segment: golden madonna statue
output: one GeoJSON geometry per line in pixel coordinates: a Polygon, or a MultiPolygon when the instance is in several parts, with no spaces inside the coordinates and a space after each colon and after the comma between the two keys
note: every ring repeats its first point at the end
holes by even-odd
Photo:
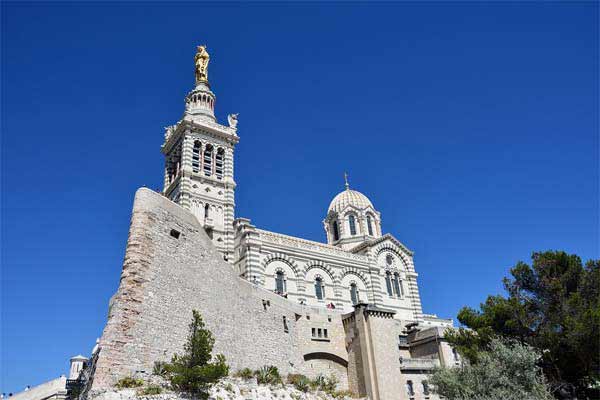
{"type": "Polygon", "coordinates": [[[197,52],[195,56],[195,73],[196,83],[203,82],[208,82],[208,66],[210,58],[205,45],[197,46],[197,52]]]}

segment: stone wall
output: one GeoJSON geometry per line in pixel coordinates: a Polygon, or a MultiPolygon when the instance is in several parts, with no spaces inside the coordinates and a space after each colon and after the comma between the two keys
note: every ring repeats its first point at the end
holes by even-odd
{"type": "Polygon", "coordinates": [[[151,371],[156,360],[169,360],[173,353],[182,351],[193,309],[199,310],[216,339],[214,353],[223,353],[234,371],[243,367],[258,368],[264,365],[276,365],[282,373],[297,372],[303,360],[296,317],[304,312],[301,308],[276,295],[238,278],[231,265],[225,262],[193,215],[161,195],[143,188],[136,192],[129,235],[119,289],[111,301],[108,320],[100,342],[101,349],[97,364],[92,391],[110,387],[121,377],[151,371]],[[284,330],[283,317],[288,328],[284,330]]]}

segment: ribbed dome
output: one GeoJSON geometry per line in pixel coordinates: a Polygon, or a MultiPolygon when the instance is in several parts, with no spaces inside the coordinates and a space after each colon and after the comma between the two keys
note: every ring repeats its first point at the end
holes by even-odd
{"type": "Polygon", "coordinates": [[[334,198],[329,205],[328,212],[333,211],[337,212],[341,212],[346,206],[351,205],[360,209],[363,209],[369,206],[373,207],[371,201],[363,194],[359,192],[354,190],[347,189],[338,194],[334,198]]]}

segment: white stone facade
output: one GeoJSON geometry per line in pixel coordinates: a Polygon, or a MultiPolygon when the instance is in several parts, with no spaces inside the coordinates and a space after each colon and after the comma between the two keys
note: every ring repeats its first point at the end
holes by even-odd
{"type": "Polygon", "coordinates": [[[105,387],[125,373],[144,373],[158,359],[176,351],[183,342],[190,309],[199,309],[217,338],[216,350],[225,354],[233,369],[273,364],[284,373],[302,373],[309,376],[337,374],[341,386],[376,400],[409,399],[437,399],[429,392],[426,374],[439,365],[452,366],[459,361],[443,338],[444,330],[452,327],[452,320],[423,313],[412,251],[390,234],[382,232],[382,216],[367,196],[347,186],[331,202],[322,221],[328,243],[313,241],[259,229],[246,218],[235,218],[234,150],[239,141],[237,114],[229,114],[227,126],[219,124],[214,115],[215,97],[207,81],[199,81],[186,98],[183,119],[167,128],[161,150],[165,157],[163,196],[143,190],[137,193],[120,288],[111,303],[108,323],[103,334],[97,372],[93,385],[98,389],[105,387]],[[157,320],[169,330],[157,329],[157,320]]]}

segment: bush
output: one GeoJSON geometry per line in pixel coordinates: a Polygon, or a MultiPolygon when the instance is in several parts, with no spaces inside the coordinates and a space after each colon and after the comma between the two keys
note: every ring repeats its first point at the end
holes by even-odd
{"type": "Polygon", "coordinates": [[[431,376],[430,381],[436,393],[450,400],[475,399],[498,400],[516,400],[525,399],[548,400],[552,398],[546,385],[540,368],[536,364],[541,356],[530,346],[509,340],[493,338],[490,343],[490,351],[482,351],[477,354],[477,364],[466,362],[461,367],[447,368],[438,368],[431,376]]]}
{"type": "Polygon", "coordinates": [[[315,390],[320,390],[330,394],[334,393],[338,383],[338,379],[332,375],[328,378],[322,375],[318,375],[317,377],[310,382],[310,386],[315,390]]]}
{"type": "Polygon", "coordinates": [[[156,385],[149,385],[140,391],[140,394],[143,395],[157,395],[162,393],[162,389],[160,386],[156,385]]]}
{"type": "Polygon", "coordinates": [[[251,369],[247,368],[243,368],[243,369],[237,371],[234,375],[235,376],[243,379],[248,380],[252,379],[254,377],[254,373],[251,369]]]}
{"type": "Polygon", "coordinates": [[[282,379],[276,366],[265,366],[254,372],[257,379],[257,384],[267,384],[272,385],[282,383],[282,379]]]}
{"type": "Polygon", "coordinates": [[[305,376],[301,374],[289,374],[287,377],[287,381],[288,383],[293,385],[296,389],[303,392],[307,392],[310,388],[310,379],[305,376]]]}
{"type": "Polygon", "coordinates": [[[185,353],[180,356],[176,354],[173,356],[171,362],[164,364],[165,377],[169,380],[174,389],[180,391],[189,393],[197,396],[202,399],[207,399],[210,387],[224,377],[228,375],[229,369],[222,354],[217,355],[211,363],[212,355],[211,355],[215,340],[210,331],[205,329],[205,325],[198,311],[193,310],[193,319],[189,327],[189,335],[184,348],[185,353]]]}
{"type": "Polygon", "coordinates": [[[332,395],[333,397],[337,399],[350,398],[356,398],[360,397],[355,393],[349,390],[343,390],[341,391],[335,391],[332,395]]]}
{"type": "Polygon", "coordinates": [[[118,389],[131,388],[133,388],[143,386],[144,383],[142,379],[138,379],[131,377],[125,377],[120,379],[119,379],[115,385],[118,389]]]}
{"type": "Polygon", "coordinates": [[[167,363],[163,361],[157,361],[154,363],[153,370],[153,374],[158,376],[162,376],[164,377],[167,373],[167,371],[165,367],[167,363]]]}

